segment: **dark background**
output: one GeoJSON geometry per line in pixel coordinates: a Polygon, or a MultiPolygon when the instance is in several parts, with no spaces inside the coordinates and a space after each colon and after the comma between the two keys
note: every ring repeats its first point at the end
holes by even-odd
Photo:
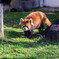
{"type": "Polygon", "coordinates": [[[7,4],[8,4],[12,1],[10,0],[0,0],[0,3],[7,4]]]}

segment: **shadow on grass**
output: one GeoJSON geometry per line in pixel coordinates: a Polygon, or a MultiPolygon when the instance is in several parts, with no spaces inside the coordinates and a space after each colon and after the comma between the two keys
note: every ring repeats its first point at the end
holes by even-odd
{"type": "MultiPolygon", "coordinates": [[[[26,42],[19,41],[21,42],[16,42],[9,40],[4,40],[0,39],[0,44],[15,45],[20,45],[22,47],[23,44],[23,47],[27,48],[31,47],[35,47],[48,45],[50,44],[55,45],[59,45],[59,42],[55,42],[57,41],[53,42],[49,41],[49,43],[47,39],[46,41],[45,38],[42,38],[37,41],[35,42],[29,42],[31,41],[28,42],[24,41],[26,42]],[[2,44],[2,42],[3,42],[3,43],[2,44]]],[[[8,39],[15,38],[25,38],[26,39],[25,35],[24,37],[24,32],[20,32],[22,31],[18,32],[11,30],[5,30],[5,33],[8,39]]],[[[32,36],[32,39],[37,38],[39,38],[40,37],[38,33],[34,33],[32,36]],[[37,36],[37,34],[38,34],[38,35],[37,36]]]]}
{"type": "Polygon", "coordinates": [[[25,37],[23,35],[25,34],[23,32],[19,32],[13,31],[6,31],[5,29],[5,36],[8,38],[19,38],[17,37],[21,38],[25,37]]]}
{"type": "MultiPolygon", "coordinates": [[[[5,37],[10,38],[8,39],[15,38],[27,38],[24,36],[24,32],[20,31],[19,32],[11,30],[7,30],[3,31],[5,32],[5,37]]],[[[37,31],[35,34],[34,32],[31,38],[32,39],[39,38],[41,36],[37,31]]]]}
{"type": "Polygon", "coordinates": [[[49,42],[42,38],[43,39],[41,39],[36,42],[20,42],[22,41],[18,42],[15,42],[2,39],[0,39],[0,44],[4,44],[3,45],[5,44],[10,45],[16,45],[16,46],[20,45],[22,47],[27,48],[34,47],[32,48],[40,46],[42,47],[46,45],[47,45],[47,46],[51,44],[52,45],[59,45],[59,42],[54,41],[56,42],[52,41],[53,42],[49,41],[49,42]]]}

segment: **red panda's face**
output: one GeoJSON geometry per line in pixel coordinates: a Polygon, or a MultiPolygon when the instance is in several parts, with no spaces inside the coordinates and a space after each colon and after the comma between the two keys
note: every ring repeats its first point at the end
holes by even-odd
{"type": "Polygon", "coordinates": [[[25,31],[26,31],[30,30],[33,25],[34,25],[32,21],[32,19],[25,19],[21,18],[20,21],[21,28],[25,31]]]}

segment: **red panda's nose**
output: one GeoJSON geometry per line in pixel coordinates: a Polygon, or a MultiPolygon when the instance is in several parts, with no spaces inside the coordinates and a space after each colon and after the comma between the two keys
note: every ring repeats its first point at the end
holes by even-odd
{"type": "Polygon", "coordinates": [[[29,30],[28,27],[23,27],[24,32],[25,31],[28,31],[29,30]]]}

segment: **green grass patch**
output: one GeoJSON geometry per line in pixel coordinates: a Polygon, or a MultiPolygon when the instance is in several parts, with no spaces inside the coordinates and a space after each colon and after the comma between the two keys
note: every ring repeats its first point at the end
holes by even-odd
{"type": "MultiPolygon", "coordinates": [[[[14,12],[16,13],[10,12],[6,13],[8,12],[4,12],[4,28],[5,38],[4,39],[0,39],[0,58],[7,58],[5,59],[12,58],[27,59],[59,59],[59,42],[47,42],[45,40],[45,38],[44,38],[39,34],[37,29],[35,30],[34,31],[32,38],[33,39],[29,39],[24,36],[24,33],[22,29],[20,28],[19,23],[21,17],[24,18],[26,17],[24,16],[26,16],[30,13],[22,13],[16,12],[18,13],[14,12]]],[[[50,20],[52,23],[57,19],[59,19],[59,14],[47,14],[47,16],[50,20]]],[[[48,41],[48,39],[46,40],[48,41]]],[[[45,27],[44,28],[45,30],[45,27]]]]}

